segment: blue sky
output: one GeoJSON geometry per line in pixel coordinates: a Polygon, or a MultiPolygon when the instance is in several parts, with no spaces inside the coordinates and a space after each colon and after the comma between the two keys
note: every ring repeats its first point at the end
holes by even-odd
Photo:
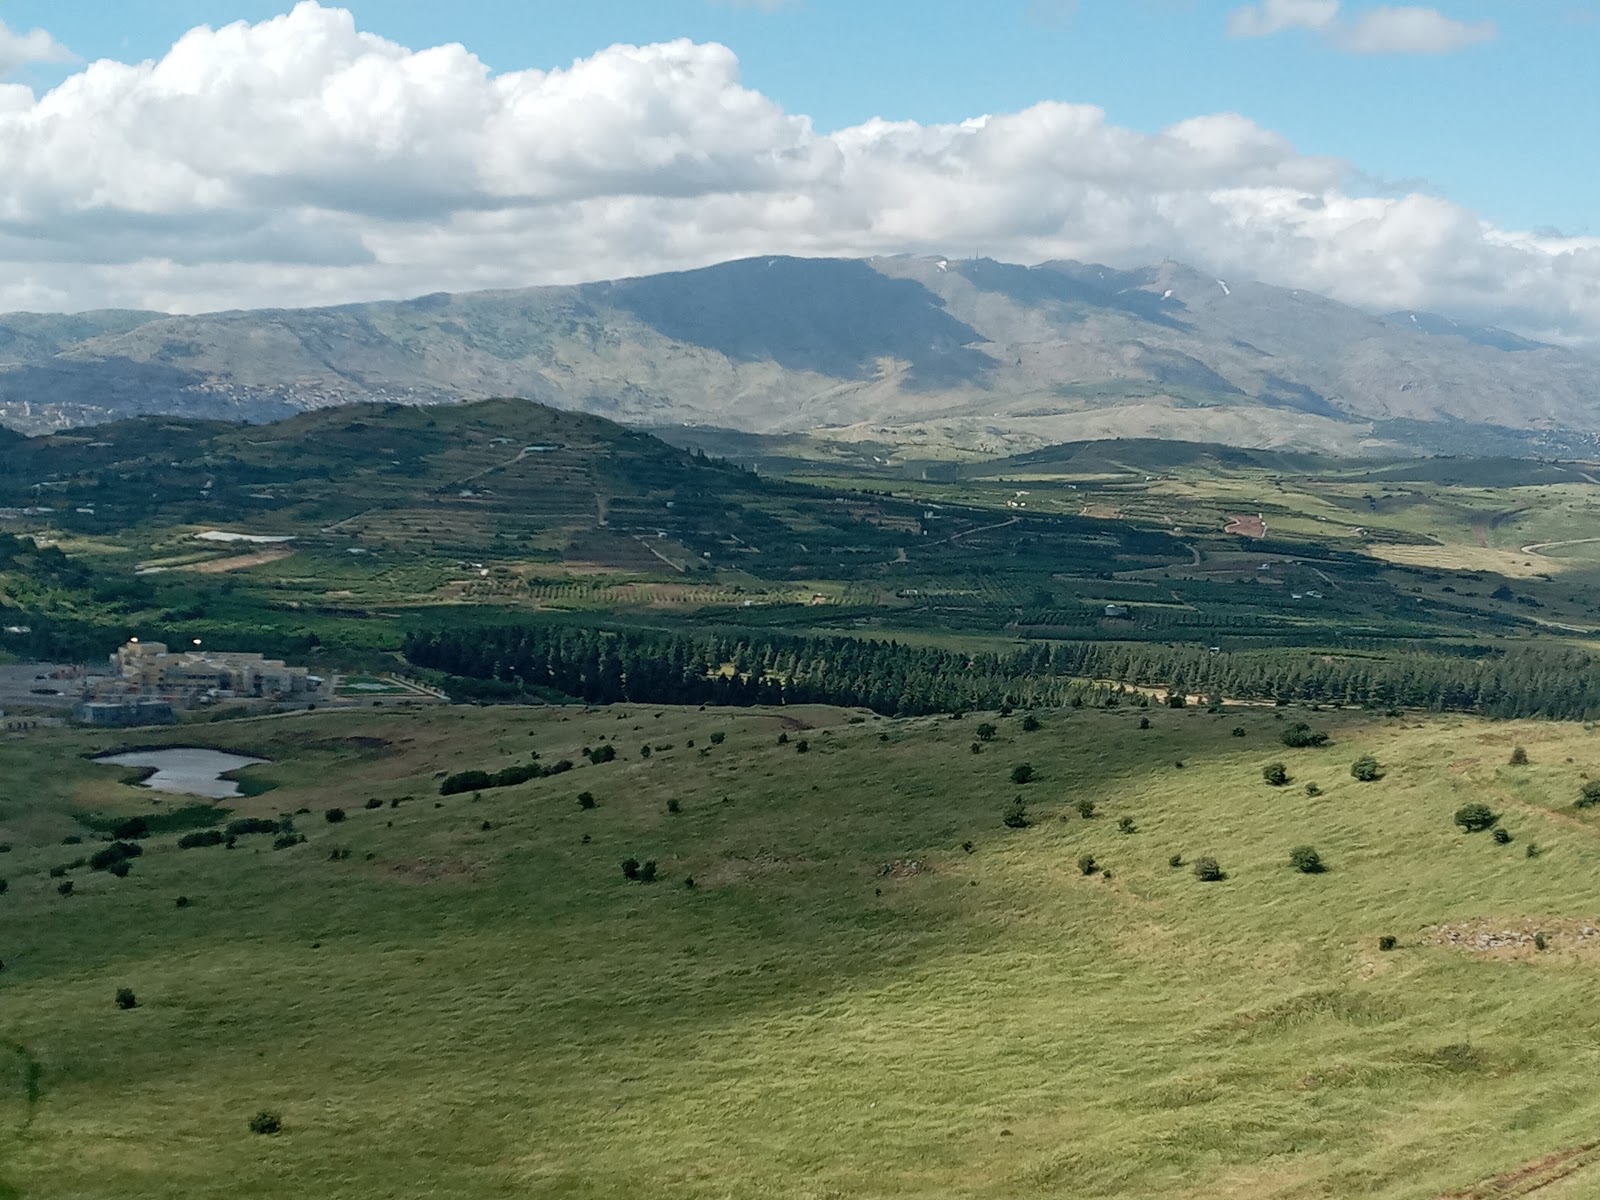
{"type": "MultiPolygon", "coordinates": [[[[647,43],[681,37],[725,43],[739,55],[745,83],[829,131],[877,116],[930,123],[1017,110],[1045,98],[1100,105],[1117,124],[1149,132],[1200,114],[1234,110],[1288,137],[1302,153],[1343,157],[1374,177],[1369,188],[1424,186],[1507,228],[1600,232],[1600,3],[1595,0],[1456,0],[1437,7],[1460,22],[1495,21],[1496,39],[1450,54],[1354,54],[1305,29],[1252,40],[1227,36],[1230,3],[1175,0],[991,0],[918,0],[793,0],[770,10],[729,0],[456,0],[348,0],[361,27],[415,48],[460,41],[497,71],[561,66],[616,42],[647,43]]],[[[264,19],[293,6],[265,0],[0,0],[0,16],[15,30],[42,26],[83,59],[159,57],[190,26],[264,19]]],[[[42,89],[64,72],[56,66],[33,66],[18,75],[42,89]]],[[[1376,5],[1345,4],[1349,17],[1376,5]]]]}

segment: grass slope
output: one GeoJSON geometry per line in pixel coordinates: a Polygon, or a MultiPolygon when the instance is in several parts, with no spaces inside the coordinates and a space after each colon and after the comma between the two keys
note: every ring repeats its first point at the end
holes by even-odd
{"type": "Polygon", "coordinates": [[[0,872],[12,885],[0,902],[0,1195],[38,1197],[503,1196],[824,1197],[1436,1197],[1589,1141],[1599,1114],[1593,966],[1579,931],[1600,903],[1595,825],[1567,807],[1596,748],[1580,727],[1310,716],[1335,736],[1328,750],[1285,751],[1273,711],[1155,713],[1146,732],[1134,712],[1047,712],[1037,733],[1008,717],[980,755],[970,751],[980,719],[850,723],[835,709],[730,714],[630,707],[609,711],[498,709],[298,717],[162,732],[149,740],[220,746],[273,759],[251,773],[277,790],[236,804],[250,816],[296,810],[309,843],[274,853],[264,838],[188,852],[157,836],[126,879],[75,871],[76,894],[62,899],[46,869],[82,852],[57,843],[113,816],[172,809],[76,755],[114,744],[109,735],[51,734],[0,743],[0,872]],[[566,756],[610,738],[619,760],[517,787],[438,799],[436,772],[566,756]],[[1550,931],[1551,949],[1472,952],[1440,945],[1429,930],[1441,924],[1550,931]],[[1489,800],[1517,839],[1509,847],[1452,828],[1456,805],[1489,800]],[[1210,885],[1167,862],[1216,854],[1230,878],[1210,885]],[[1289,848],[1312,842],[1331,869],[1318,877],[1290,870],[1289,848]],[[659,883],[627,883],[617,865],[630,856],[660,863],[659,883]],[[245,1124],[262,1107],[283,1112],[284,1133],[258,1138],[245,1124]],[[1369,751],[1386,765],[1381,782],[1355,783],[1348,764],[1369,751]],[[1000,813],[1021,791],[1035,824],[1009,831],[1000,813]],[[1286,760],[1295,784],[1266,787],[1262,764],[1286,760]],[[1528,745],[1533,766],[1506,768],[1513,740],[1528,745]],[[1075,864],[1088,852],[1112,872],[1084,877],[1075,864]],[[1008,781],[1022,760],[1037,771],[1025,788],[1008,781]],[[111,1002],[121,985],[140,998],[126,1013],[111,1002]]]}

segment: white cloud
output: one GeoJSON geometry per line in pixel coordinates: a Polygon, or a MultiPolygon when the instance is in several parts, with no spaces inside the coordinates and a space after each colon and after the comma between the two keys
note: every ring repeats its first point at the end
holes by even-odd
{"type": "Polygon", "coordinates": [[[1352,18],[1341,17],[1341,0],[1264,0],[1232,11],[1227,22],[1230,37],[1262,38],[1297,28],[1322,34],[1337,48],[1357,54],[1390,54],[1449,53],[1494,40],[1499,35],[1494,21],[1465,22],[1449,17],[1433,8],[1410,6],[1386,6],[1364,10],[1352,18]]]}
{"type": "Polygon", "coordinates": [[[1354,53],[1376,54],[1389,53],[1448,53],[1494,40],[1498,29],[1492,21],[1464,22],[1448,17],[1433,9],[1420,7],[1382,7],[1365,11],[1337,33],[1337,40],[1342,47],[1354,53]]]}
{"type": "Polygon", "coordinates": [[[1021,262],[1067,257],[1131,265],[1173,256],[1228,278],[1253,276],[1380,308],[1438,308],[1470,315],[1513,315],[1524,330],[1600,341],[1600,241],[1500,230],[1438,197],[1364,195],[1348,163],[1300,154],[1284,138],[1234,113],[1197,117],[1152,135],[1112,125],[1098,107],[1052,103],[948,125],[875,121],[827,135],[740,83],[736,56],[720,45],[614,46],[560,71],[495,74],[459,45],[414,52],[358,30],[348,13],[306,2],[274,21],[191,32],[156,63],[95,62],[45,96],[0,86],[0,308],[127,305],[189,310],[272,304],[305,305],[448,290],[568,282],[695,266],[751,254],[984,253],[1021,262]]]}
{"type": "Polygon", "coordinates": [[[1341,7],[1340,0],[1263,0],[1259,3],[1243,7],[1230,14],[1228,25],[1230,36],[1245,38],[1267,37],[1290,29],[1322,30],[1330,26],[1337,18],[1341,7]]]}
{"type": "Polygon", "coordinates": [[[23,33],[11,30],[4,21],[0,19],[0,78],[7,76],[20,67],[34,63],[60,63],[73,61],[74,57],[68,49],[59,43],[46,31],[38,29],[23,33]]]}

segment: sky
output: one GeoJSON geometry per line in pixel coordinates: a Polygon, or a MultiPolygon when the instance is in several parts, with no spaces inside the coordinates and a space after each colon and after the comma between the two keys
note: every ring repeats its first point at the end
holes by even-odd
{"type": "Polygon", "coordinates": [[[696,266],[750,254],[982,254],[1026,263],[1064,256],[1129,266],[1173,256],[1212,271],[1318,290],[1372,309],[1431,308],[1573,343],[1600,339],[1600,0],[1454,0],[1429,7],[1346,0],[603,0],[558,4],[537,0],[351,0],[346,4],[261,0],[0,0],[0,310],[150,307],[176,311],[328,303],[447,290],[565,282],[696,266]]]}

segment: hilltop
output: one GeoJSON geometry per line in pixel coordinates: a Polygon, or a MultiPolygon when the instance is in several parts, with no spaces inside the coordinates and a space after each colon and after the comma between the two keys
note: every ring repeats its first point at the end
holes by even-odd
{"type": "Polygon", "coordinates": [[[991,261],[912,258],[842,260],[777,257],[639,279],[312,309],[163,317],[140,313],[0,319],[0,421],[35,431],[148,412],[258,422],[335,404],[381,401],[428,405],[511,394],[637,424],[716,426],[762,434],[826,429],[837,439],[875,441],[928,454],[1015,453],[1053,442],[1123,437],[1153,437],[1328,451],[1570,449],[1600,434],[1600,359],[1427,313],[1368,314],[1309,292],[1208,277],[1174,262],[1128,272],[1068,261],[1025,267],[991,261]]]}

